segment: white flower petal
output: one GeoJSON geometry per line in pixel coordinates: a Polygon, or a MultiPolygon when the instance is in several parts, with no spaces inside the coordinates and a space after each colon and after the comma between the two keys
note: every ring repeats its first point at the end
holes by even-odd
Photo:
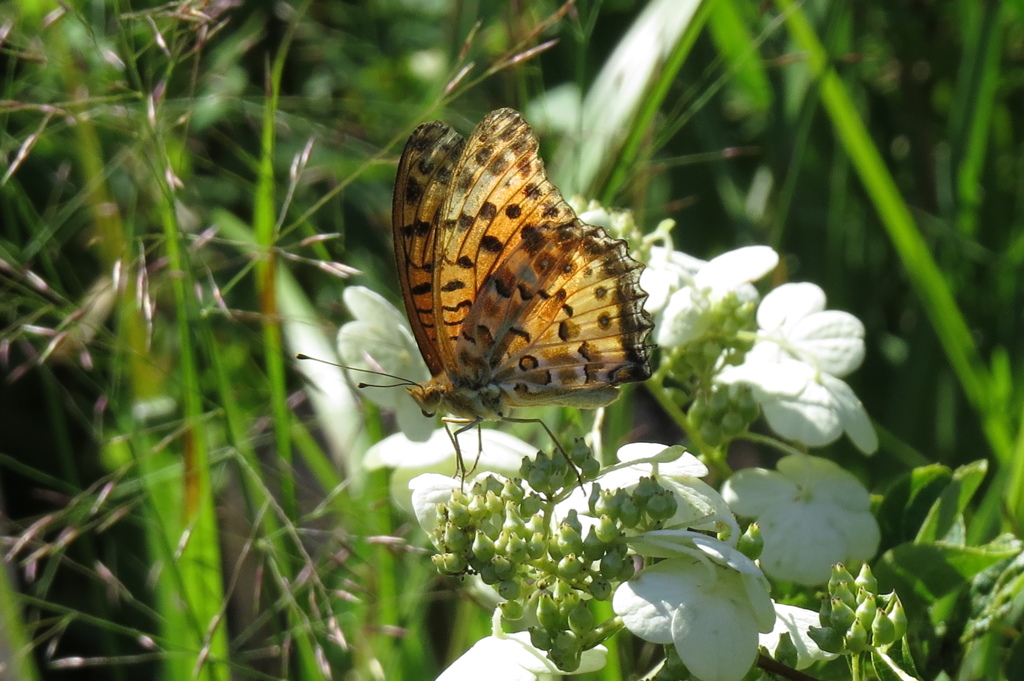
{"type": "Polygon", "coordinates": [[[863,361],[865,350],[863,338],[865,332],[863,324],[854,316],[843,311],[827,310],[806,317],[794,323],[787,333],[788,340],[797,350],[800,355],[813,358],[813,362],[818,369],[838,377],[846,375],[858,368],[863,361]]]}
{"type": "MultiPolygon", "coordinates": [[[[728,385],[742,383],[751,387],[758,402],[770,401],[776,398],[797,398],[814,378],[813,368],[804,363],[789,359],[778,361],[758,361],[757,357],[748,353],[747,361],[737,366],[728,366],[721,370],[715,378],[716,382],[728,385]]],[[[755,351],[765,344],[759,344],[755,351]]]]}
{"type": "MultiPolygon", "coordinates": [[[[438,677],[438,681],[478,681],[483,678],[489,681],[536,681],[539,674],[558,675],[563,673],[547,658],[545,653],[533,647],[530,643],[528,634],[523,632],[482,638],[438,677]]],[[[606,665],[607,649],[603,646],[598,646],[582,653],[580,667],[573,673],[585,673],[601,669],[606,665]]]]}
{"type": "Polygon", "coordinates": [[[699,288],[710,287],[716,295],[721,295],[744,284],[758,280],[773,270],[778,265],[778,254],[769,246],[747,246],[724,253],[714,258],[698,271],[695,277],[695,286],[699,288]]]}
{"type": "Polygon", "coordinates": [[[846,510],[857,512],[870,510],[870,496],[868,492],[856,477],[831,460],[805,454],[793,454],[780,459],[777,464],[778,474],[804,490],[803,495],[810,494],[810,498],[816,501],[830,502],[846,510]]]}
{"type": "Polygon", "coordinates": [[[815,284],[805,282],[783,284],[769,292],[762,301],[757,312],[757,321],[760,328],[767,330],[773,330],[795,322],[811,314],[825,309],[826,299],[824,291],[815,284]]]}
{"type": "Polygon", "coordinates": [[[723,484],[722,495],[734,512],[741,516],[756,517],[767,509],[792,500],[798,492],[796,484],[781,473],[759,468],[747,468],[737,472],[723,484]]]}
{"type": "Polygon", "coordinates": [[[808,628],[813,627],[821,627],[817,612],[803,608],[782,604],[775,604],[776,617],[775,626],[771,632],[759,635],[759,644],[774,654],[784,633],[788,633],[797,653],[796,669],[803,669],[817,661],[834,659],[838,655],[822,651],[808,635],[808,628]]]}
{"type": "MultiPolygon", "coordinates": [[[[738,595],[746,592],[742,575],[728,568],[712,567],[697,557],[681,557],[663,561],[648,568],[616,590],[612,605],[628,629],[643,639],[662,644],[672,641],[686,666],[697,676],[706,681],[739,681],[756,659],[758,628],[749,603],[738,595]]],[[[769,621],[766,630],[772,628],[769,621]]]]}
{"type": "Polygon", "coordinates": [[[697,338],[706,331],[709,325],[706,305],[701,305],[695,297],[695,291],[691,288],[684,288],[675,292],[670,296],[661,316],[661,323],[655,327],[655,339],[658,345],[666,348],[679,347],[697,338]]]}
{"type": "Polygon", "coordinates": [[[808,383],[800,394],[793,397],[778,397],[774,400],[761,402],[763,413],[771,428],[781,436],[804,444],[810,447],[821,447],[836,441],[843,431],[842,424],[831,393],[818,383],[808,383]]]}
{"type": "Polygon", "coordinates": [[[872,454],[877,450],[878,444],[877,434],[863,405],[849,386],[843,381],[832,376],[822,375],[822,381],[833,397],[833,403],[836,408],[845,431],[856,447],[866,454],[872,454]]]}
{"type": "Polygon", "coordinates": [[[849,514],[840,511],[834,506],[823,503],[795,502],[788,505],[770,509],[758,517],[765,546],[760,561],[762,568],[772,577],[808,585],[822,584],[829,579],[831,566],[846,559],[846,536],[843,525],[849,520],[849,514]]]}
{"type": "Polygon", "coordinates": [[[450,500],[452,491],[461,487],[461,482],[456,478],[434,473],[428,473],[417,476],[408,483],[408,488],[411,492],[410,499],[410,506],[418,522],[428,535],[433,532],[436,525],[437,516],[436,512],[437,504],[446,502],[450,500]]]}

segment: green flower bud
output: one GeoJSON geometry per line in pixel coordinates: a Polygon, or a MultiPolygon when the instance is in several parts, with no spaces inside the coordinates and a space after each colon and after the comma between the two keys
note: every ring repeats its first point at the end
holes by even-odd
{"type": "MultiPolygon", "coordinates": [[[[525,607],[523,603],[519,598],[519,593],[515,598],[507,600],[499,604],[503,619],[510,622],[516,622],[522,619],[525,614],[525,607]]],[[[499,592],[500,594],[500,585],[499,592]]]]}
{"type": "Polygon", "coordinates": [[[665,489],[661,489],[658,493],[653,496],[648,500],[646,510],[649,517],[656,522],[662,522],[672,517],[678,509],[678,503],[675,495],[665,489]]]}
{"type": "Polygon", "coordinates": [[[864,651],[868,646],[868,637],[869,633],[867,628],[855,621],[844,638],[847,649],[853,652],[858,653],[864,651]]]}
{"type": "Polygon", "coordinates": [[[721,426],[715,421],[706,420],[700,423],[699,432],[702,439],[711,447],[718,447],[723,441],[723,435],[721,426]]]}
{"type": "Polygon", "coordinates": [[[572,581],[582,573],[584,566],[578,557],[574,554],[568,554],[559,561],[557,568],[558,575],[567,581],[572,581]]]}
{"type": "Polygon", "coordinates": [[[505,481],[500,497],[517,503],[522,501],[525,496],[525,492],[521,485],[519,480],[515,478],[510,478],[505,481]]]}
{"type": "Polygon", "coordinates": [[[494,542],[485,534],[481,532],[476,532],[472,546],[472,553],[480,560],[484,562],[488,562],[494,557],[495,553],[494,542]]]}
{"type": "Polygon", "coordinates": [[[627,556],[624,560],[617,576],[618,581],[623,582],[627,581],[634,575],[636,568],[634,561],[631,557],[627,556]]]}
{"type": "Polygon", "coordinates": [[[516,566],[506,557],[502,555],[496,555],[491,562],[491,564],[494,568],[496,576],[500,580],[505,580],[510,579],[516,574],[516,566]]]}
{"type": "Polygon", "coordinates": [[[896,640],[902,638],[906,635],[908,625],[905,611],[900,600],[893,591],[893,601],[888,609],[886,616],[893,624],[895,631],[896,640]]]}
{"type": "Polygon", "coordinates": [[[528,630],[530,637],[531,644],[537,649],[546,651],[550,650],[552,642],[551,637],[547,629],[536,627],[530,627],[528,630]]]}
{"type": "Polygon", "coordinates": [[[736,404],[736,407],[741,417],[747,424],[751,423],[757,419],[760,413],[760,406],[749,390],[741,394],[736,404]]]}
{"type": "Polygon", "coordinates": [[[596,517],[600,515],[596,510],[601,498],[602,489],[599,482],[593,482],[588,498],[588,506],[590,513],[596,517]]]}
{"type": "Polygon", "coordinates": [[[879,608],[871,624],[871,641],[873,646],[877,647],[886,646],[898,640],[896,628],[892,621],[881,608],[879,608]]]}
{"type": "Polygon", "coordinates": [[[460,554],[450,553],[444,553],[440,554],[436,554],[431,558],[440,573],[454,575],[463,573],[467,566],[466,558],[460,554]]]}
{"type": "Polygon", "coordinates": [[[485,506],[489,514],[498,515],[504,510],[504,503],[500,497],[492,490],[488,490],[485,496],[485,506]]]}
{"type": "Polygon", "coordinates": [[[569,457],[573,464],[577,466],[582,466],[589,459],[593,458],[592,451],[586,444],[582,438],[576,438],[569,453],[569,457]]]}
{"type": "Polygon", "coordinates": [[[589,561],[594,561],[599,559],[604,555],[606,548],[606,544],[598,537],[596,528],[593,525],[589,530],[587,535],[583,542],[582,556],[589,561]]]}
{"type": "Polygon", "coordinates": [[[461,553],[467,551],[470,547],[472,541],[470,535],[464,530],[451,523],[446,525],[444,532],[444,546],[448,551],[461,553]]]}
{"type": "Polygon", "coordinates": [[[586,601],[581,601],[569,612],[568,619],[568,625],[571,631],[582,637],[592,632],[595,624],[595,619],[586,601]]]}
{"type": "Polygon", "coordinates": [[[497,574],[497,572],[492,564],[488,564],[479,569],[479,577],[485,584],[492,585],[497,584],[501,579],[497,574]]]}
{"type": "Polygon", "coordinates": [[[619,527],[609,515],[600,515],[596,528],[597,537],[606,544],[615,540],[621,535],[621,531],[619,527]]]}
{"type": "Polygon", "coordinates": [[[484,496],[480,494],[472,497],[467,505],[467,508],[471,516],[475,519],[479,519],[488,513],[484,496]]]}
{"type": "Polygon", "coordinates": [[[547,537],[542,532],[535,532],[526,543],[526,551],[530,560],[538,560],[547,552],[547,537]]]}
{"type": "Polygon", "coordinates": [[[841,654],[845,652],[845,648],[843,638],[836,630],[830,627],[812,627],[808,628],[808,635],[818,646],[822,650],[829,653],[837,654],[841,654]]]}
{"type": "Polygon", "coordinates": [[[525,562],[529,557],[528,552],[527,541],[518,535],[512,535],[509,540],[508,545],[506,550],[506,554],[510,561],[516,564],[525,562]]]}
{"type": "Polygon", "coordinates": [[[498,583],[497,588],[498,596],[507,601],[512,601],[520,597],[521,591],[519,583],[514,580],[505,580],[498,583]]]}
{"type": "Polygon", "coordinates": [[[586,589],[595,600],[604,601],[611,597],[612,590],[612,586],[610,581],[602,577],[595,577],[586,589]]]}
{"type": "Polygon", "coordinates": [[[471,523],[473,519],[469,509],[468,499],[466,503],[457,503],[451,502],[447,505],[448,515],[448,521],[460,528],[464,528],[471,523]]]}
{"type": "Polygon", "coordinates": [[[572,631],[561,631],[552,639],[552,646],[549,654],[552,661],[562,670],[566,672],[570,672],[574,671],[579,667],[582,650],[577,636],[572,631]]]}
{"type": "Polygon", "coordinates": [[[650,477],[641,477],[633,491],[631,497],[634,503],[641,509],[645,509],[648,501],[660,490],[660,486],[650,477]]]}
{"type": "Polygon", "coordinates": [[[852,582],[838,581],[834,588],[830,587],[829,592],[834,598],[838,598],[846,605],[851,608],[855,608],[857,604],[857,600],[850,589],[852,582]]]}
{"type": "Polygon", "coordinates": [[[840,582],[852,583],[854,581],[852,575],[848,572],[843,564],[839,563],[833,565],[828,585],[828,590],[831,595],[835,595],[834,590],[840,582]]]}
{"type": "MultiPolygon", "coordinates": [[[[566,606],[567,600],[572,599],[571,605],[575,605],[575,602],[580,598],[575,588],[567,581],[557,577],[551,590],[553,598],[562,607],[566,606]]],[[[563,614],[567,614],[568,610],[565,610],[563,614]]]]}
{"type": "Polygon", "coordinates": [[[856,619],[856,615],[855,611],[838,597],[833,597],[831,605],[832,609],[830,617],[830,625],[840,633],[844,635],[848,632],[856,619]]]}
{"type": "Polygon", "coordinates": [[[519,477],[524,480],[529,480],[530,477],[535,467],[534,461],[529,457],[523,456],[519,470],[519,477]]]}
{"type": "Polygon", "coordinates": [[[609,552],[602,557],[599,563],[599,570],[601,575],[607,579],[612,580],[617,580],[622,571],[625,560],[624,557],[617,552],[609,552]]]}
{"type": "Polygon", "coordinates": [[[640,520],[640,510],[630,497],[625,496],[620,503],[618,517],[623,526],[629,528],[636,528],[640,520]]]}
{"type": "Polygon", "coordinates": [[[565,625],[562,619],[559,609],[557,605],[550,595],[541,593],[538,599],[536,612],[538,621],[543,627],[549,631],[556,631],[562,629],[565,625]]]}
{"type": "Polygon", "coordinates": [[[823,628],[831,626],[832,601],[830,597],[825,597],[821,599],[819,611],[819,621],[823,628]]]}
{"type": "Polygon", "coordinates": [[[709,409],[718,419],[722,416],[730,406],[731,400],[727,390],[720,389],[714,391],[711,396],[709,403],[709,409]]]}
{"type": "Polygon", "coordinates": [[[798,652],[797,648],[793,642],[789,632],[785,632],[780,637],[778,645],[773,653],[772,657],[777,661],[785,665],[795,669],[798,662],[798,652]]]}
{"type": "Polygon", "coordinates": [[[547,525],[544,517],[541,513],[532,514],[526,524],[526,529],[531,533],[546,533],[547,529],[547,525]]]}
{"type": "Polygon", "coordinates": [[[593,503],[592,510],[593,514],[598,517],[605,515],[614,517],[617,513],[621,497],[608,490],[598,490],[598,499],[593,503]]]}
{"type": "Polygon", "coordinates": [[[701,423],[707,418],[708,412],[708,405],[704,393],[698,393],[690,407],[688,414],[689,419],[696,423],[701,423]]]}
{"type": "Polygon", "coordinates": [[[601,464],[594,457],[589,457],[583,462],[579,466],[582,479],[586,481],[595,479],[601,470],[601,464]]]}
{"type": "MultiPolygon", "coordinates": [[[[557,540],[561,554],[578,554],[582,552],[583,546],[583,540],[580,534],[580,530],[578,520],[575,527],[566,520],[559,526],[557,540]]],[[[575,517],[573,514],[573,521],[575,517]]],[[[569,513],[574,514],[574,512],[569,513]]]]}
{"type": "Polygon", "coordinates": [[[524,497],[524,498],[520,504],[519,512],[522,518],[535,516],[541,510],[542,500],[535,495],[531,494],[524,497]]]}
{"type": "Polygon", "coordinates": [[[862,587],[858,592],[858,598],[859,602],[856,611],[856,618],[859,624],[867,630],[870,630],[877,608],[874,594],[868,593],[862,587]]]}
{"type": "Polygon", "coordinates": [[[750,524],[738,541],[737,548],[743,555],[752,560],[757,560],[760,556],[764,547],[764,540],[758,523],[755,522],[750,524]]]}
{"type": "Polygon", "coordinates": [[[552,639],[552,653],[561,653],[569,651],[578,646],[578,636],[571,631],[566,630],[557,633],[552,639]]]}
{"type": "Polygon", "coordinates": [[[522,536],[526,531],[526,525],[519,513],[517,504],[513,501],[507,501],[505,505],[505,518],[502,526],[504,531],[522,536]]]}
{"type": "Polygon", "coordinates": [[[859,587],[871,594],[877,594],[878,585],[877,580],[874,576],[870,567],[867,563],[863,564],[859,573],[854,583],[859,587]]]}
{"type": "Polygon", "coordinates": [[[734,438],[743,432],[746,428],[747,422],[738,411],[730,410],[723,415],[720,422],[723,435],[729,438],[734,438]]]}

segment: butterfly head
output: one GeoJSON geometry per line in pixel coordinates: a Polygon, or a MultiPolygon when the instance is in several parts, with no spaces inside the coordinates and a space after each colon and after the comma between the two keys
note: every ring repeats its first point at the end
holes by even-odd
{"type": "Polygon", "coordinates": [[[408,392],[420,408],[424,415],[430,417],[440,413],[462,418],[477,420],[501,420],[507,416],[507,399],[499,386],[492,384],[481,386],[454,385],[447,376],[441,375],[433,378],[427,382],[407,387],[408,392]]]}

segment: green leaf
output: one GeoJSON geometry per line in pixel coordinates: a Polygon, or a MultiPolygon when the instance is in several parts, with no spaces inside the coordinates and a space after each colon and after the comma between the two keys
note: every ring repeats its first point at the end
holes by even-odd
{"type": "Polygon", "coordinates": [[[961,547],[941,543],[927,544],[905,544],[894,548],[884,554],[874,570],[883,591],[894,587],[903,599],[912,595],[924,602],[929,603],[966,585],[974,576],[1003,559],[1017,554],[1021,550],[1019,542],[995,541],[980,547],[961,547]]]}
{"type": "Polygon", "coordinates": [[[880,681],[915,681],[918,677],[912,660],[906,647],[898,644],[890,651],[872,651],[871,658],[874,671],[880,681]]]}
{"type": "Polygon", "coordinates": [[[881,547],[890,547],[915,540],[931,509],[953,478],[952,472],[945,466],[936,464],[916,468],[895,483],[890,489],[886,490],[877,514],[883,538],[881,547]]]}
{"type": "Polygon", "coordinates": [[[988,463],[984,460],[979,460],[961,467],[954,472],[951,481],[932,506],[916,537],[916,543],[926,543],[941,540],[948,540],[948,535],[958,525],[962,525],[962,514],[987,473],[988,463]]]}

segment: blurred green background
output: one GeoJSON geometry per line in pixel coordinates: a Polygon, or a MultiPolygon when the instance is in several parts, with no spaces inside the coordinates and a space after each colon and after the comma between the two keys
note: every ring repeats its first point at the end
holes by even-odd
{"type": "MultiPolygon", "coordinates": [[[[0,535],[8,578],[0,587],[0,658],[13,678],[431,678],[489,626],[484,612],[437,581],[410,520],[387,506],[387,475],[359,465],[365,446],[393,429],[389,416],[357,401],[338,377],[299,373],[294,352],[331,358],[344,287],[357,282],[399,301],[391,249],[390,198],[400,146],[418,123],[440,117],[465,134],[488,110],[509,105],[524,112],[539,134],[552,178],[565,191],[633,210],[644,231],[672,217],[677,248],[703,259],[746,244],[770,244],[784,256],[773,282],[812,281],[826,289],[830,306],[856,314],[867,325],[867,359],[850,381],[879,428],[882,449],[867,459],[842,441],[827,450],[879,492],[913,466],[990,460],[989,477],[965,533],[978,542],[1024,521],[1022,414],[1024,200],[1024,2],[743,2],[473,2],[378,0],[363,2],[54,3],[25,1],[0,4],[0,64],[3,68],[0,210],[0,535]],[[605,124],[609,134],[579,134],[605,124]]],[[[957,654],[934,647],[921,666],[930,673],[957,668],[957,654]]],[[[639,663],[628,645],[618,658],[624,671],[639,663]]],[[[627,678],[617,667],[602,678],[627,678]]]]}

